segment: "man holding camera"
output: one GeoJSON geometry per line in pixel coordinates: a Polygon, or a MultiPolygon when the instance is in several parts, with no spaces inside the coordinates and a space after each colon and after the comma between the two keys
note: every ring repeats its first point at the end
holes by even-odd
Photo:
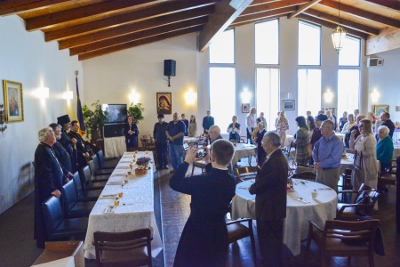
{"type": "Polygon", "coordinates": [[[229,141],[223,140],[216,140],[211,146],[211,152],[207,147],[204,159],[206,163],[206,175],[201,175],[184,178],[190,164],[197,160],[196,156],[197,148],[190,148],[187,153],[184,162],[178,166],[175,174],[170,181],[170,187],[176,191],[191,195],[191,212],[183,231],[181,237],[177,250],[174,263],[174,267],[185,266],[199,267],[208,266],[218,266],[225,267],[228,249],[228,236],[225,219],[225,215],[229,210],[229,205],[235,193],[235,177],[228,173],[227,166],[231,162],[234,152],[234,147],[229,141]]]}

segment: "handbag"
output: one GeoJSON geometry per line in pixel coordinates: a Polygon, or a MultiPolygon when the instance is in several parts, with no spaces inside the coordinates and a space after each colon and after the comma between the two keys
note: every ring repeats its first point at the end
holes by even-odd
{"type": "Polygon", "coordinates": [[[357,159],[358,155],[359,154],[355,153],[354,160],[354,169],[359,170],[363,169],[363,155],[361,150],[359,158],[359,165],[357,165],[358,160],[357,162],[357,159]]]}

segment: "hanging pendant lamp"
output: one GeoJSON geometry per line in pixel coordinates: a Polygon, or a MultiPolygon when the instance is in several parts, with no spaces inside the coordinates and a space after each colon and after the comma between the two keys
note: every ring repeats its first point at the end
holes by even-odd
{"type": "Polygon", "coordinates": [[[335,48],[338,53],[342,49],[345,38],[347,33],[344,28],[339,25],[340,23],[340,0],[339,1],[339,19],[337,27],[334,29],[331,35],[334,48],[335,48]]]}

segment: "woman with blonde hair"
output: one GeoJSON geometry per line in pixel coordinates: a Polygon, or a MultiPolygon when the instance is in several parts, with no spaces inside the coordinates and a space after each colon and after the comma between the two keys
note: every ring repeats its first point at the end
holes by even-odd
{"type": "Polygon", "coordinates": [[[188,132],[188,136],[191,137],[196,137],[197,127],[196,119],[194,115],[191,115],[189,123],[188,132]]]}
{"type": "Polygon", "coordinates": [[[280,137],[281,139],[281,146],[282,148],[285,147],[286,133],[287,130],[289,130],[289,124],[284,111],[281,111],[279,117],[279,118],[276,124],[276,131],[280,137]]]}
{"type": "Polygon", "coordinates": [[[371,130],[372,122],[368,119],[362,119],[359,124],[360,135],[355,139],[355,131],[352,132],[350,138],[350,148],[345,151],[349,153],[354,154],[354,164],[351,178],[351,182],[354,190],[358,190],[362,183],[372,188],[377,188],[378,174],[377,160],[376,149],[376,141],[373,134],[371,130]]]}
{"type": "Polygon", "coordinates": [[[341,133],[345,134],[349,132],[349,131],[352,127],[357,125],[357,123],[356,122],[353,114],[348,114],[347,118],[347,122],[344,125],[342,129],[341,133]]]}

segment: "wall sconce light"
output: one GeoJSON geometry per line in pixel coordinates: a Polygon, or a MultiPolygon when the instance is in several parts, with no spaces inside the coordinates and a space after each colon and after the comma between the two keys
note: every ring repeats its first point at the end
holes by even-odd
{"type": "Polygon", "coordinates": [[[139,102],[140,96],[136,91],[132,91],[130,95],[129,96],[130,102],[134,104],[135,104],[139,102]]]}
{"type": "Polygon", "coordinates": [[[330,89],[326,89],[328,90],[324,93],[324,98],[325,102],[329,103],[332,102],[333,98],[333,91],[332,93],[330,89]]]}
{"type": "Polygon", "coordinates": [[[67,91],[63,93],[63,99],[68,100],[72,100],[73,98],[73,91],[67,91]]]}
{"type": "Polygon", "coordinates": [[[49,98],[49,88],[47,87],[42,87],[37,90],[37,95],[40,99],[44,99],[49,98]]]}
{"type": "Polygon", "coordinates": [[[194,104],[197,97],[197,95],[193,90],[191,87],[188,92],[185,93],[185,97],[186,101],[187,104],[192,105],[194,104]]]}
{"type": "Polygon", "coordinates": [[[377,102],[380,96],[380,94],[377,89],[372,89],[374,90],[370,93],[371,97],[371,101],[373,102],[377,102]]]}
{"type": "Polygon", "coordinates": [[[251,94],[248,90],[247,88],[244,88],[243,92],[241,93],[241,97],[242,103],[250,103],[251,95],[251,94]]]}

